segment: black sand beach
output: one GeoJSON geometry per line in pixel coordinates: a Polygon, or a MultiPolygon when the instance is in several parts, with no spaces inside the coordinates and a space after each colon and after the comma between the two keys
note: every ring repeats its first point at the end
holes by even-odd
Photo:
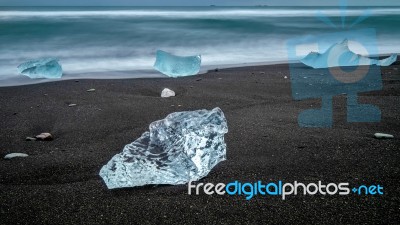
{"type": "Polygon", "coordinates": [[[334,124],[332,129],[314,128],[302,128],[298,126],[297,115],[303,110],[320,106],[321,99],[298,101],[292,100],[288,64],[226,69],[195,76],[177,79],[87,80],[55,82],[24,86],[0,88],[0,156],[15,152],[27,153],[30,157],[8,160],[0,159],[0,224],[225,224],[328,223],[333,224],[354,223],[394,224],[400,222],[400,165],[400,62],[382,70],[383,90],[361,94],[360,102],[378,105],[382,112],[382,121],[378,123],[346,123],[346,99],[344,95],[334,98],[334,124]],[[139,137],[153,121],[164,118],[171,112],[219,107],[223,110],[228,121],[229,132],[226,136],[228,160],[221,163],[201,182],[226,183],[237,180],[243,182],[269,181],[339,183],[348,181],[351,185],[376,184],[384,185],[384,195],[312,196],[290,196],[284,201],[278,196],[256,196],[247,202],[245,196],[187,195],[187,185],[148,187],[113,190],[108,190],[98,174],[100,168],[126,145],[139,137]],[[35,142],[25,141],[25,137],[37,135],[43,132],[51,132],[56,139],[48,142],[35,142]],[[177,92],[177,97],[165,99],[158,97],[165,86],[177,92]],[[396,138],[388,140],[378,140],[372,136],[377,132],[393,134],[396,138]],[[85,92],[93,87],[96,92],[85,92]],[[72,102],[76,107],[68,107],[72,102]]]}

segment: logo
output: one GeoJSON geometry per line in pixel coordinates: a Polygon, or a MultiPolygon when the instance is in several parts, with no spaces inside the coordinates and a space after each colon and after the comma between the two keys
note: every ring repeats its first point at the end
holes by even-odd
{"type": "Polygon", "coordinates": [[[364,104],[359,103],[358,96],[359,93],[374,91],[382,89],[382,80],[379,66],[371,65],[365,65],[365,58],[358,58],[359,56],[348,51],[340,51],[341,48],[344,49],[349,45],[357,47],[358,51],[362,51],[363,55],[374,56],[378,55],[377,40],[376,30],[372,28],[367,28],[354,30],[353,27],[364,20],[370,15],[370,11],[365,11],[363,15],[361,16],[348,26],[346,26],[346,11],[347,1],[341,0],[341,26],[336,25],[326,16],[321,12],[317,12],[317,18],[322,21],[332,29],[337,29],[332,32],[322,33],[315,35],[308,35],[291,39],[287,41],[287,49],[290,62],[297,61],[304,58],[310,51],[322,53],[327,52],[322,56],[316,53],[313,53],[307,56],[311,63],[316,63],[314,58],[318,57],[321,66],[313,69],[301,63],[290,63],[290,76],[291,80],[292,96],[294,100],[300,100],[321,98],[321,108],[317,109],[309,109],[304,111],[299,114],[298,119],[299,126],[304,127],[332,127],[333,123],[333,97],[345,94],[347,97],[347,122],[380,122],[381,118],[381,111],[376,105],[364,104]],[[352,66],[348,66],[349,60],[353,60],[358,65],[352,66]],[[336,49],[331,46],[336,44],[340,47],[336,49]]]}
{"type": "Polygon", "coordinates": [[[355,186],[350,189],[350,185],[348,182],[323,184],[320,180],[316,183],[310,183],[306,184],[295,181],[292,183],[285,183],[281,181],[275,182],[263,183],[261,180],[253,183],[246,182],[245,184],[238,181],[231,182],[227,184],[219,183],[215,185],[212,183],[203,183],[193,184],[191,180],[188,184],[188,195],[198,195],[201,193],[208,195],[224,195],[226,194],[232,196],[238,195],[239,196],[245,196],[245,200],[250,200],[258,195],[265,196],[267,195],[272,196],[280,196],[282,200],[286,200],[288,196],[295,195],[314,195],[318,194],[323,195],[345,195],[354,194],[359,196],[362,195],[383,195],[384,193],[382,185],[362,185],[357,187],[355,186]]]}

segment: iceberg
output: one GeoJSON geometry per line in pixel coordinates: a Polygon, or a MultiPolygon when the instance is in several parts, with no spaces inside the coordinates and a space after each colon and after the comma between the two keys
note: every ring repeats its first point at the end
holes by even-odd
{"type": "Polygon", "coordinates": [[[61,78],[62,76],[62,68],[60,64],[58,63],[58,59],[52,58],[41,58],[43,59],[34,60],[23,63],[18,66],[18,72],[23,75],[30,77],[31,79],[46,78],[50,79],[57,78],[61,78]]]}
{"type": "Polygon", "coordinates": [[[332,46],[325,52],[321,54],[316,52],[312,52],[308,54],[305,58],[299,60],[306,65],[316,69],[319,68],[339,67],[350,66],[372,65],[383,66],[389,66],[394,63],[397,59],[397,55],[393,54],[389,57],[385,59],[379,60],[373,59],[366,57],[362,56],[351,51],[348,46],[348,41],[346,38],[343,42],[335,44],[332,46]]]}
{"type": "Polygon", "coordinates": [[[156,61],[153,67],[158,71],[168,76],[173,77],[178,77],[195,75],[199,73],[201,64],[201,55],[183,57],[179,56],[176,56],[164,51],[158,50],[156,54],[156,61]]]}
{"type": "Polygon", "coordinates": [[[141,137],[132,143],[125,146],[122,152],[114,156],[107,164],[103,166],[99,173],[102,178],[109,189],[140,186],[152,184],[167,184],[174,185],[187,183],[190,181],[196,181],[204,177],[220,162],[226,160],[226,145],[224,141],[224,134],[228,132],[227,121],[220,107],[212,110],[203,110],[180,112],[176,112],[169,115],[164,119],[151,123],[147,132],[143,133],[141,137]]]}

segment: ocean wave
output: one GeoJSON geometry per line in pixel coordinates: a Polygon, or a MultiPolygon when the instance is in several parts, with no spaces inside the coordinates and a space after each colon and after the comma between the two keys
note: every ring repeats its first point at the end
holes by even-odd
{"type": "MultiPolygon", "coordinates": [[[[341,32],[341,10],[328,8],[284,9],[259,8],[249,9],[228,8],[206,9],[202,8],[136,9],[123,10],[106,8],[102,10],[84,9],[78,8],[65,10],[46,8],[17,10],[0,8],[0,25],[2,29],[0,35],[0,86],[4,86],[12,81],[26,84],[27,80],[17,73],[16,67],[24,61],[44,57],[55,57],[59,59],[65,73],[65,79],[94,78],[103,79],[163,76],[152,68],[155,58],[155,52],[159,49],[178,55],[202,54],[202,69],[257,63],[267,63],[287,60],[286,41],[293,38],[332,32],[341,32]],[[332,20],[338,28],[332,28],[314,17],[317,11],[322,11],[335,16],[332,20]]],[[[375,27],[377,32],[379,54],[400,53],[400,47],[397,43],[400,36],[400,32],[394,29],[400,18],[400,8],[378,8],[373,11],[371,18],[357,25],[354,29],[375,27]],[[376,16],[376,13],[393,13],[393,16],[376,16]]],[[[346,16],[360,14],[364,10],[351,8],[346,12],[346,16]]],[[[357,18],[347,18],[346,25],[351,24],[357,18]]],[[[358,49],[352,49],[356,52],[363,53],[358,49]]],[[[309,48],[303,53],[308,55],[309,48]]]]}
{"type": "MultiPolygon", "coordinates": [[[[16,11],[18,10],[10,11],[1,11],[0,18],[1,20],[14,19],[19,19],[36,17],[49,18],[47,17],[66,18],[98,17],[154,17],[177,18],[207,18],[240,17],[315,17],[318,12],[314,9],[257,9],[249,10],[227,9],[222,10],[209,10],[197,11],[165,10],[88,10],[54,11],[16,11]]],[[[356,16],[361,15],[368,9],[349,9],[345,11],[337,9],[320,9],[322,10],[317,10],[327,16],[339,17],[343,15],[350,16],[356,16]]],[[[400,14],[400,8],[379,8],[377,9],[371,9],[371,14],[376,15],[396,15],[400,14]]]]}

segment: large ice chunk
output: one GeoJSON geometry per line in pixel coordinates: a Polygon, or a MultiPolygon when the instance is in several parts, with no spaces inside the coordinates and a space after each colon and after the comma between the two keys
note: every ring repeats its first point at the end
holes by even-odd
{"type": "Polygon", "coordinates": [[[315,52],[310,53],[304,58],[300,61],[304,64],[314,68],[342,67],[347,66],[373,65],[384,66],[388,66],[394,63],[397,59],[397,55],[393,54],[389,57],[385,59],[380,60],[372,59],[357,54],[351,51],[348,46],[348,40],[346,39],[341,43],[337,43],[330,47],[327,51],[322,54],[315,52]]]}
{"type": "Polygon", "coordinates": [[[60,64],[58,63],[58,59],[52,58],[41,58],[43,59],[34,60],[23,63],[18,66],[18,72],[33,79],[42,78],[61,78],[62,76],[62,68],[60,64]]]}
{"type": "Polygon", "coordinates": [[[201,64],[201,55],[182,57],[173,55],[164,51],[158,50],[156,54],[156,61],[153,67],[158,71],[168,76],[173,77],[177,77],[195,75],[199,73],[201,64]]]}
{"type": "Polygon", "coordinates": [[[99,174],[103,179],[109,189],[128,187],[141,186],[151,184],[169,184],[174,185],[187,183],[191,180],[196,181],[206,176],[214,166],[226,159],[226,145],[224,141],[224,134],[228,132],[227,123],[225,116],[220,108],[215,108],[212,110],[203,110],[180,112],[176,112],[169,115],[164,119],[151,123],[149,127],[149,132],[143,133],[141,137],[132,143],[125,146],[122,152],[114,156],[107,164],[102,167],[99,174]]]}

